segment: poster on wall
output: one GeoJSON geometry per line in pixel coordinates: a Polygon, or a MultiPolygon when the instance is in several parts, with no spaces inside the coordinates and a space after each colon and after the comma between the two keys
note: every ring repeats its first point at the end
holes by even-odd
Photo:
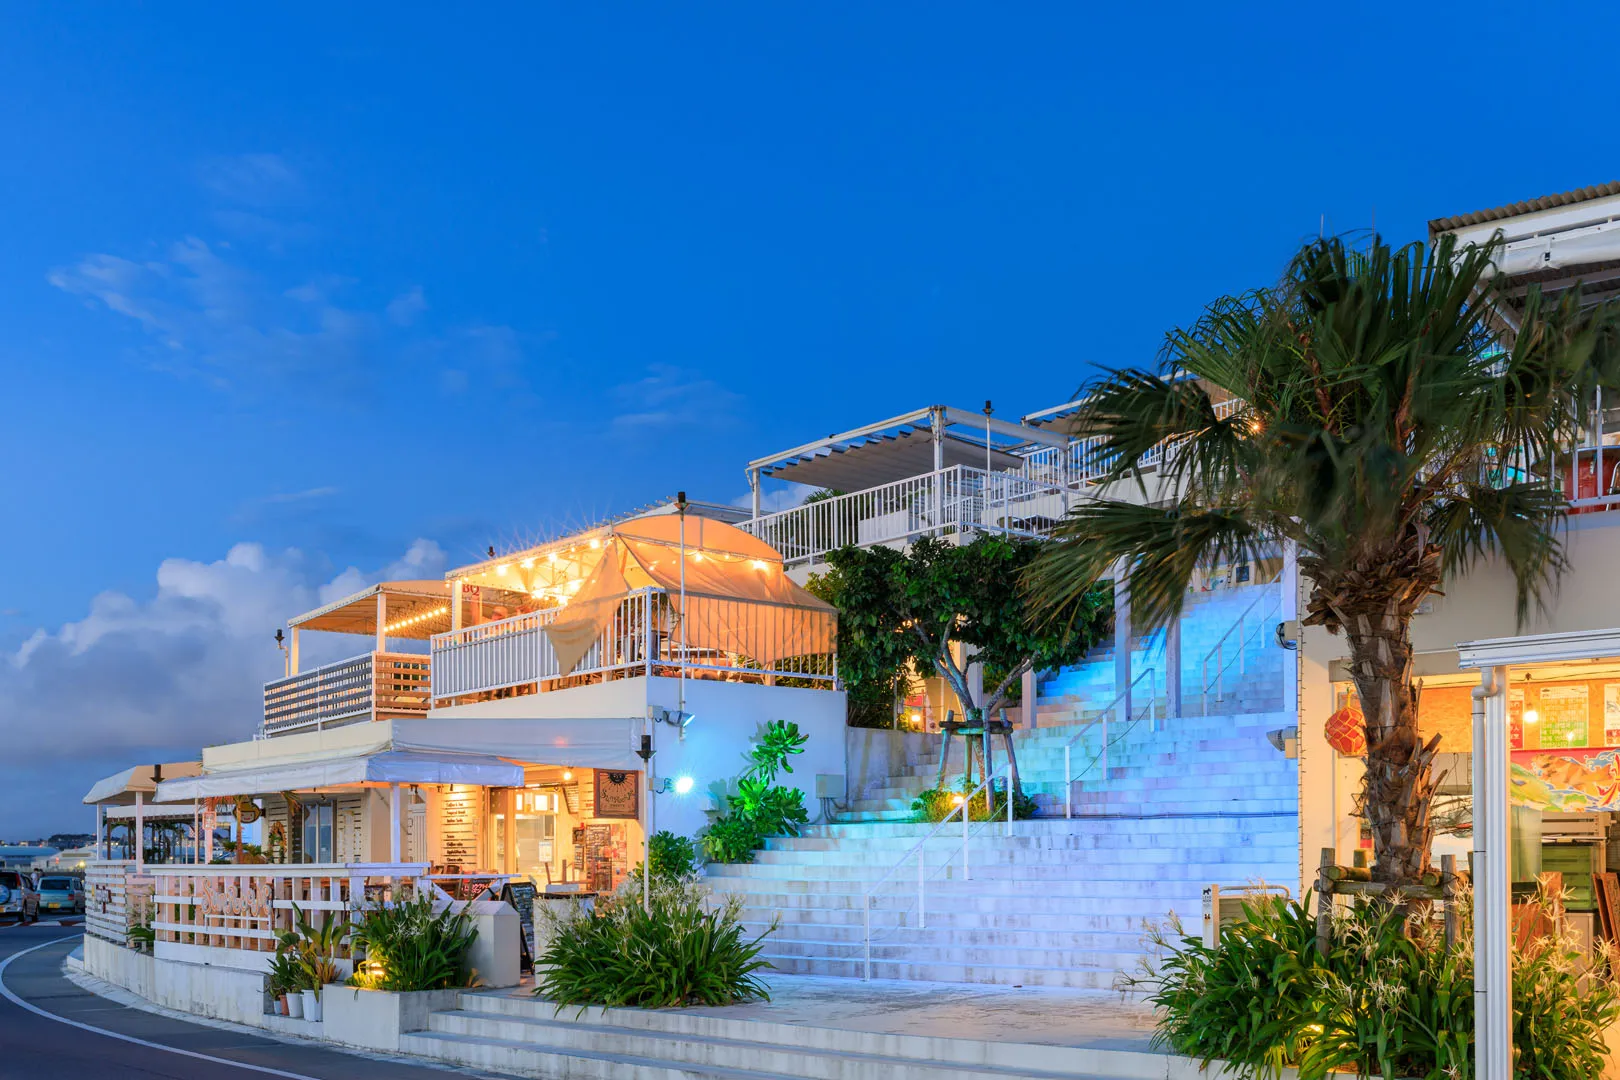
{"type": "Polygon", "coordinates": [[[1524,721],[1523,717],[1525,700],[1524,691],[1520,689],[1510,689],[1508,693],[1508,700],[1510,749],[1515,751],[1524,749],[1524,721]]]}
{"type": "Polygon", "coordinates": [[[1564,812],[1620,811],[1620,748],[1576,749],[1561,751],[1543,750],[1518,751],[1511,755],[1510,791],[1513,804],[1547,811],[1564,812]]]}
{"type": "Polygon", "coordinates": [[[1547,686],[1540,688],[1540,746],[1544,749],[1583,746],[1588,742],[1588,687],[1584,684],[1573,686],[1547,686]]]}
{"type": "Polygon", "coordinates": [[[1620,683],[1611,682],[1604,684],[1604,710],[1603,714],[1604,732],[1603,743],[1607,746],[1620,746],[1620,683]]]}
{"type": "Polygon", "coordinates": [[[595,771],[595,797],[594,816],[598,818],[622,818],[635,819],[639,817],[640,773],[600,769],[595,771]]]}

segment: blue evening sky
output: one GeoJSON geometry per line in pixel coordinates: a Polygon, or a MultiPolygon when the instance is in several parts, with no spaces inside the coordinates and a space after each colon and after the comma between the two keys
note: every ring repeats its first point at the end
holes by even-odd
{"type": "Polygon", "coordinates": [[[1426,219],[1620,178],[1620,129],[1606,121],[1617,17],[1601,5],[1089,5],[1075,3],[434,5],[9,4],[0,15],[0,394],[0,640],[13,672],[0,680],[0,726],[53,728],[60,710],[86,714],[54,737],[97,743],[112,725],[166,731],[217,706],[181,687],[211,666],[236,714],[138,744],[176,747],[251,731],[257,680],[279,664],[268,635],[307,599],[382,572],[440,574],[448,566],[675,492],[724,502],[743,496],[748,458],[935,401],[1015,415],[1063,400],[1099,366],[1151,362],[1164,332],[1219,294],[1270,282],[1301,238],[1370,225],[1397,239],[1421,237],[1426,219]],[[108,683],[102,706],[82,701],[97,679],[108,683]]]}

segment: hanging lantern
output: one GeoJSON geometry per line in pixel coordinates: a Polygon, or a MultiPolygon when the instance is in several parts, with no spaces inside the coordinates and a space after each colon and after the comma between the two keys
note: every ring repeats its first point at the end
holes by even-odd
{"type": "Polygon", "coordinates": [[[1341,754],[1349,756],[1361,756],[1367,749],[1364,720],[1361,710],[1346,705],[1332,714],[1326,722],[1325,733],[1328,743],[1341,754]]]}

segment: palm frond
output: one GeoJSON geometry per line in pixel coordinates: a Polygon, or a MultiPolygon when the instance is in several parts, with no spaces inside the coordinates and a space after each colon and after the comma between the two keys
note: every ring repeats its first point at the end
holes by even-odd
{"type": "Polygon", "coordinates": [[[1566,567],[1562,533],[1563,505],[1560,495],[1542,482],[1497,486],[1468,484],[1434,507],[1428,521],[1431,542],[1441,547],[1443,563],[1452,574],[1465,573],[1487,559],[1499,558],[1515,577],[1517,620],[1523,626],[1533,608],[1545,611],[1549,588],[1566,567]]]}

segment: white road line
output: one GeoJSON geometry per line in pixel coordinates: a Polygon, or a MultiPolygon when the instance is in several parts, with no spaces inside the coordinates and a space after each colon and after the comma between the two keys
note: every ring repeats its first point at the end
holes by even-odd
{"type": "Polygon", "coordinates": [[[64,939],[58,938],[15,953],[0,962],[0,995],[13,1004],[41,1017],[82,1030],[125,1042],[189,1058],[232,1067],[251,1072],[294,1080],[321,1080],[315,1077],[178,1048],[98,1027],[64,1017],[40,1008],[18,996],[5,985],[4,974],[11,963],[21,957],[59,942],[64,939]]]}

